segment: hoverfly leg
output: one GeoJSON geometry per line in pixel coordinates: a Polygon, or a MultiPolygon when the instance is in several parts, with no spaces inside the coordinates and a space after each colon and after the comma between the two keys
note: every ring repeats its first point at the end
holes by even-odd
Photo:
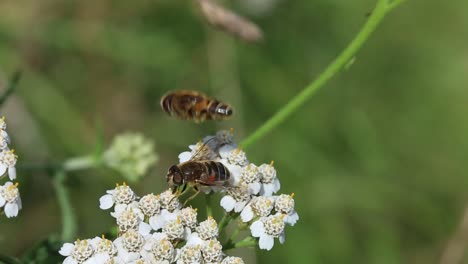
{"type": "Polygon", "coordinates": [[[183,205],[185,208],[185,206],[187,203],[189,201],[193,199],[199,194],[201,190],[196,186],[193,186],[193,188],[195,191],[195,193],[193,195],[186,199],[183,205]]]}
{"type": "Polygon", "coordinates": [[[174,196],[169,202],[169,204],[172,203],[173,200],[180,197],[181,196],[189,189],[185,188],[187,187],[187,184],[183,184],[185,185],[179,186],[174,188],[173,192],[174,196]]]}

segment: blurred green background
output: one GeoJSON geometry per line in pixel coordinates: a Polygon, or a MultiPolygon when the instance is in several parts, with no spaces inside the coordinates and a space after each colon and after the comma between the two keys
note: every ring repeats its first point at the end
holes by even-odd
{"type": "MultiPolygon", "coordinates": [[[[265,40],[258,44],[247,44],[208,27],[190,1],[159,0],[155,1],[90,0],[74,1],[47,0],[35,1],[0,0],[0,68],[3,82],[17,69],[22,69],[23,77],[15,93],[1,109],[1,114],[6,116],[12,145],[20,156],[18,164],[60,160],[93,152],[98,124],[102,127],[107,144],[117,134],[126,131],[140,131],[155,141],[160,160],[143,181],[133,187],[140,194],[159,192],[166,188],[165,171],[191,143],[222,128],[233,128],[239,141],[253,131],[313,79],[349,42],[361,27],[376,1],[299,0],[254,0],[224,1],[233,9],[255,21],[264,30],[265,40]],[[159,97],[170,89],[196,89],[230,102],[237,109],[235,117],[226,122],[197,124],[169,119],[159,108],[159,97]]],[[[389,14],[356,57],[354,64],[335,78],[287,121],[248,150],[249,159],[256,163],[275,161],[284,193],[296,192],[296,206],[301,218],[296,226],[287,228],[285,245],[276,244],[272,251],[241,250],[249,263],[459,263],[468,260],[440,261],[442,255],[456,253],[462,258],[468,246],[468,228],[458,228],[468,201],[468,121],[468,1],[410,0],[389,14]]],[[[44,171],[19,171],[20,189],[24,207],[19,217],[12,219],[0,218],[0,253],[18,256],[49,235],[60,231],[60,214],[50,179],[44,171]]],[[[108,212],[98,209],[98,197],[124,179],[112,170],[74,172],[68,180],[79,225],[79,238],[93,237],[107,230],[114,223],[108,212]]]]}

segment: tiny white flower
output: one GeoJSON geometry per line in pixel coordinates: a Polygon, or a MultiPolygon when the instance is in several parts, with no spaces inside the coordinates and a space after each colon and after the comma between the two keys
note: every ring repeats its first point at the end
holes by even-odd
{"type": "Polygon", "coordinates": [[[188,230],[185,229],[181,222],[180,218],[178,216],[178,218],[174,220],[169,222],[163,227],[162,232],[166,234],[169,240],[173,240],[186,238],[188,235],[188,230]]]}
{"type": "Polygon", "coordinates": [[[220,202],[220,204],[227,212],[231,212],[233,209],[236,213],[242,211],[251,198],[249,191],[248,185],[244,183],[245,184],[240,184],[239,186],[226,189],[227,195],[222,198],[220,202]]]}
{"type": "Polygon", "coordinates": [[[149,194],[144,196],[140,199],[138,203],[141,210],[145,216],[150,217],[154,216],[154,215],[159,213],[161,205],[159,199],[159,195],[149,194]]]}
{"type": "Polygon", "coordinates": [[[75,244],[69,243],[65,243],[62,247],[59,252],[61,255],[66,257],[64,261],[64,263],[83,263],[87,260],[90,259],[94,252],[94,250],[91,244],[88,240],[77,240],[73,243],[75,244]]]}
{"type": "Polygon", "coordinates": [[[161,209],[166,209],[171,212],[182,207],[177,197],[173,194],[171,189],[169,187],[169,189],[159,195],[159,200],[161,205],[161,209]]]}
{"type": "Polygon", "coordinates": [[[117,218],[117,224],[121,233],[126,232],[131,229],[136,229],[140,226],[140,222],[144,219],[140,218],[139,213],[135,212],[131,207],[130,210],[126,210],[119,214],[117,218]]]}
{"type": "Polygon", "coordinates": [[[156,261],[164,261],[164,260],[172,263],[175,259],[176,255],[175,254],[176,252],[173,245],[172,244],[167,238],[161,238],[163,239],[156,240],[151,249],[151,251],[154,256],[156,261]]]}
{"type": "Polygon", "coordinates": [[[260,190],[261,186],[260,181],[260,176],[261,176],[256,165],[252,164],[248,164],[248,165],[242,168],[241,171],[241,181],[247,184],[249,189],[250,193],[254,194],[258,194],[260,190]]]}
{"type": "Polygon", "coordinates": [[[190,264],[201,263],[202,261],[202,257],[201,253],[200,246],[185,246],[181,248],[181,249],[178,253],[178,255],[177,264],[190,264]]]}
{"type": "Polygon", "coordinates": [[[285,214],[284,220],[286,224],[292,225],[293,227],[298,220],[300,218],[294,208],[294,193],[290,195],[282,194],[276,197],[275,198],[275,210],[280,213],[285,214]]]}
{"type": "Polygon", "coordinates": [[[16,170],[15,166],[17,161],[18,156],[14,154],[14,150],[5,149],[0,152],[0,176],[4,174],[8,171],[8,173],[10,180],[12,180],[16,179],[16,170]]]}
{"type": "Polygon", "coordinates": [[[9,136],[5,130],[0,130],[0,150],[6,150],[8,149],[8,145],[10,142],[9,136]]]}
{"type": "Polygon", "coordinates": [[[112,241],[107,239],[103,236],[101,237],[97,237],[88,240],[90,244],[91,244],[95,251],[95,253],[99,253],[106,254],[110,258],[116,255],[117,253],[117,248],[112,241]]]}
{"type": "Polygon", "coordinates": [[[260,194],[264,196],[272,196],[272,194],[277,192],[280,188],[280,182],[278,178],[277,179],[277,174],[275,169],[273,166],[273,161],[269,164],[262,164],[262,165],[258,167],[261,176],[261,180],[262,186],[260,190],[260,194]]]}
{"type": "Polygon", "coordinates": [[[179,212],[179,211],[170,212],[166,209],[162,209],[159,214],[157,214],[149,218],[149,223],[153,229],[157,231],[158,230],[165,227],[167,223],[173,221],[177,219],[179,212]]]}
{"type": "Polygon", "coordinates": [[[217,237],[219,233],[217,222],[215,221],[213,217],[209,216],[208,215],[208,219],[200,223],[196,230],[201,239],[206,240],[212,239],[217,237]]]}
{"type": "Polygon", "coordinates": [[[190,228],[195,228],[195,227],[197,224],[197,210],[192,208],[193,207],[186,207],[179,211],[179,216],[183,225],[190,228]]]}
{"type": "Polygon", "coordinates": [[[134,201],[135,201],[137,197],[136,196],[132,189],[124,182],[123,185],[116,184],[115,188],[107,191],[107,194],[103,195],[100,199],[100,208],[104,210],[106,210],[110,208],[116,204],[129,204],[134,201]]]}
{"type": "Polygon", "coordinates": [[[241,218],[243,222],[247,222],[251,221],[254,217],[258,216],[259,217],[264,217],[270,215],[272,210],[274,207],[274,199],[270,197],[258,196],[259,197],[254,197],[248,205],[242,210],[241,214],[241,218]]]}
{"type": "Polygon", "coordinates": [[[118,257],[124,261],[125,263],[138,260],[140,258],[142,249],[145,241],[142,235],[137,232],[137,231],[130,229],[122,236],[117,238],[114,242],[118,250],[118,257]]]}
{"type": "Polygon", "coordinates": [[[222,262],[220,263],[223,264],[244,264],[244,260],[243,262],[242,258],[230,256],[229,256],[225,258],[224,258],[222,262]]]}
{"type": "Polygon", "coordinates": [[[13,184],[12,182],[6,182],[4,186],[0,186],[0,208],[4,206],[4,212],[7,218],[16,217],[18,214],[19,210],[21,210],[22,206],[21,200],[18,188],[18,183],[13,184]]]}
{"type": "Polygon", "coordinates": [[[251,233],[253,237],[259,237],[259,248],[262,249],[271,250],[274,244],[274,238],[279,238],[280,243],[284,243],[285,239],[284,227],[285,225],[283,218],[284,216],[280,214],[270,216],[266,217],[263,217],[259,220],[255,221],[250,227],[251,233]]]}
{"type": "Polygon", "coordinates": [[[6,126],[5,116],[2,116],[0,119],[0,130],[6,130],[7,124],[6,126]]]}
{"type": "Polygon", "coordinates": [[[222,250],[222,246],[220,242],[214,239],[210,239],[212,240],[205,241],[205,242],[201,248],[203,259],[206,263],[219,262],[222,258],[223,253],[222,250]]]}
{"type": "Polygon", "coordinates": [[[247,156],[246,158],[246,153],[239,148],[238,148],[230,151],[226,157],[221,156],[221,158],[226,158],[229,163],[235,165],[242,166],[242,167],[247,165],[248,163],[247,156]]]}

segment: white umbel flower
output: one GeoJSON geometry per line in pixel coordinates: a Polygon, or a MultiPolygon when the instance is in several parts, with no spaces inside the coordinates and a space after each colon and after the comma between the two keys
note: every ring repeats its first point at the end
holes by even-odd
{"type": "Polygon", "coordinates": [[[8,145],[10,142],[9,136],[8,135],[6,131],[0,129],[0,150],[6,150],[8,149],[8,145]]]}
{"type": "Polygon", "coordinates": [[[141,251],[143,247],[145,241],[143,236],[133,229],[129,229],[123,236],[117,238],[114,242],[118,250],[118,258],[122,260],[125,263],[135,261],[139,259],[141,255],[141,251]]]}
{"type": "Polygon", "coordinates": [[[161,238],[163,239],[157,240],[155,241],[151,249],[151,251],[154,256],[156,261],[167,261],[171,263],[174,261],[175,257],[175,251],[174,247],[170,241],[166,238],[161,238]]]}
{"type": "Polygon", "coordinates": [[[211,263],[218,262],[222,259],[223,252],[222,251],[222,246],[221,244],[218,240],[212,239],[205,242],[201,248],[203,260],[207,263],[211,263]]]}
{"type": "Polygon", "coordinates": [[[116,205],[123,204],[129,204],[134,201],[135,201],[137,197],[136,196],[132,189],[124,182],[123,185],[116,184],[115,188],[107,191],[107,194],[103,195],[100,199],[100,208],[104,210],[106,210],[110,208],[116,204],[116,205]]]}
{"type": "Polygon", "coordinates": [[[179,215],[181,222],[184,226],[191,228],[191,229],[196,227],[197,223],[197,210],[192,208],[193,207],[187,207],[180,210],[179,215]]]}
{"type": "Polygon", "coordinates": [[[273,166],[273,161],[269,164],[262,164],[262,165],[258,167],[260,175],[261,175],[261,180],[262,186],[260,190],[260,194],[264,196],[272,196],[272,194],[278,192],[280,188],[280,182],[278,178],[277,179],[277,174],[275,169],[273,166]]]}
{"type": "Polygon", "coordinates": [[[63,263],[68,264],[77,264],[86,263],[84,264],[92,263],[91,257],[94,252],[94,250],[89,240],[78,240],[73,243],[65,243],[62,247],[59,252],[61,255],[66,257],[63,263]]]}
{"type": "Polygon", "coordinates": [[[5,149],[0,152],[0,176],[5,174],[7,171],[9,176],[10,180],[12,180],[16,179],[16,167],[15,167],[17,160],[18,156],[14,154],[14,150],[5,149]]]}
{"type": "Polygon", "coordinates": [[[117,220],[117,224],[119,228],[119,231],[123,233],[128,231],[128,230],[132,229],[137,230],[142,220],[137,212],[136,212],[131,208],[128,210],[126,210],[119,214],[116,220],[117,220]]]}
{"type": "Polygon", "coordinates": [[[261,176],[257,167],[257,166],[251,163],[241,169],[241,173],[240,178],[241,176],[241,181],[247,184],[249,189],[250,194],[258,194],[260,190],[261,186],[260,179],[261,176]]]}
{"type": "Polygon", "coordinates": [[[284,215],[279,214],[270,216],[267,217],[263,217],[259,220],[255,221],[250,227],[251,233],[253,237],[259,237],[259,248],[262,249],[271,250],[274,244],[274,238],[279,238],[280,243],[284,243],[285,239],[285,235],[284,230],[285,224],[283,219],[284,215]]]}
{"type": "Polygon", "coordinates": [[[161,205],[159,199],[159,195],[149,194],[144,196],[139,200],[138,205],[143,214],[148,217],[151,217],[159,213],[161,205]]]}
{"type": "Polygon", "coordinates": [[[276,197],[275,198],[275,210],[280,213],[285,214],[284,220],[286,224],[293,226],[295,225],[299,218],[298,214],[297,213],[294,208],[294,192],[290,195],[282,194],[276,197]]]}
{"type": "Polygon", "coordinates": [[[213,217],[209,216],[208,219],[200,223],[196,230],[198,234],[201,239],[206,240],[212,239],[217,237],[219,233],[218,226],[216,221],[213,217]]]}
{"type": "Polygon", "coordinates": [[[18,183],[13,184],[12,182],[6,182],[4,186],[0,186],[0,208],[4,206],[4,212],[7,218],[16,217],[18,214],[19,210],[21,210],[22,206],[21,200],[18,188],[18,183]]]}
{"type": "Polygon", "coordinates": [[[178,254],[177,258],[177,264],[190,264],[201,263],[202,261],[202,257],[201,253],[200,246],[185,246],[183,247],[182,247],[178,254]]]}
{"type": "Polygon", "coordinates": [[[162,209],[166,209],[171,212],[182,207],[179,201],[175,195],[173,193],[171,189],[169,189],[164,192],[160,194],[160,201],[161,207],[162,209]]]}
{"type": "Polygon", "coordinates": [[[247,222],[251,221],[254,217],[265,217],[271,214],[271,212],[274,207],[274,200],[272,197],[258,196],[259,197],[254,197],[248,205],[242,210],[241,214],[241,218],[243,222],[247,222]]]}
{"type": "Polygon", "coordinates": [[[178,218],[174,220],[169,222],[164,226],[162,230],[167,236],[169,240],[173,240],[182,239],[187,235],[186,231],[180,219],[180,217],[178,217],[178,218]]]}

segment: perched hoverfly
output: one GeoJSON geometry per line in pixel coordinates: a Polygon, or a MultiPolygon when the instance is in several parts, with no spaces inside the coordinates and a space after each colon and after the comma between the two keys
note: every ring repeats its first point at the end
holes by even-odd
{"type": "Polygon", "coordinates": [[[194,198],[200,191],[200,186],[209,186],[228,187],[231,174],[229,170],[220,162],[209,160],[203,160],[203,157],[206,157],[207,153],[211,151],[207,141],[205,142],[195,154],[187,161],[170,167],[167,174],[166,179],[169,185],[178,196],[182,195],[187,190],[187,186],[192,187],[195,191],[194,195],[186,199],[185,203],[194,198]]]}
{"type": "Polygon", "coordinates": [[[183,120],[193,120],[198,123],[207,120],[223,120],[229,118],[233,113],[232,107],[230,105],[209,97],[202,93],[196,91],[182,90],[177,91],[172,91],[164,95],[161,99],[160,103],[163,110],[170,115],[183,120]]]}

